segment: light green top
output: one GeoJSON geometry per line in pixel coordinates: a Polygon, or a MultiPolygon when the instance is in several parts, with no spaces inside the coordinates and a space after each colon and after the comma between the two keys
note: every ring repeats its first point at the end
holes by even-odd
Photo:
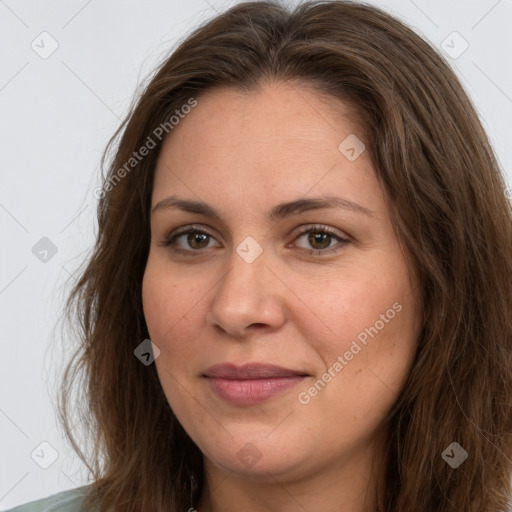
{"type": "Polygon", "coordinates": [[[81,506],[83,499],[87,492],[87,486],[83,486],[75,489],[68,490],[34,501],[27,503],[5,511],[3,512],[83,512],[81,506]]]}

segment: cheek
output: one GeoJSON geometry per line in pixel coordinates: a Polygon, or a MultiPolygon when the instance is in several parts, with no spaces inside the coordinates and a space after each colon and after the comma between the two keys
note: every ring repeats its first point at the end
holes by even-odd
{"type": "Polygon", "coordinates": [[[398,256],[393,262],[385,261],[373,268],[365,267],[359,272],[355,269],[342,279],[327,279],[322,287],[311,288],[311,284],[304,280],[302,284],[305,296],[309,298],[310,309],[319,315],[313,323],[311,315],[295,320],[311,346],[317,352],[326,370],[337,376],[343,374],[343,379],[338,379],[338,385],[353,390],[364,389],[366,381],[380,378],[390,386],[393,391],[397,391],[408,373],[415,351],[418,332],[418,310],[407,275],[406,267],[398,256]]]}
{"type": "Polygon", "coordinates": [[[142,286],[143,310],[149,332],[154,342],[163,342],[177,327],[186,317],[188,312],[193,307],[189,304],[194,298],[190,291],[192,285],[185,283],[180,283],[176,277],[176,273],[166,269],[164,264],[158,262],[156,258],[152,258],[150,253],[143,279],[142,286]]]}
{"type": "Polygon", "coordinates": [[[142,286],[143,311],[150,336],[153,342],[158,343],[162,339],[166,329],[169,329],[172,324],[170,324],[169,312],[174,310],[174,294],[170,293],[173,287],[167,283],[165,279],[159,278],[159,273],[148,261],[148,265],[144,274],[142,286]]]}
{"type": "Polygon", "coordinates": [[[203,304],[201,298],[206,299],[204,289],[196,287],[190,282],[171,277],[170,272],[149,261],[142,283],[143,309],[150,338],[160,349],[160,355],[156,361],[157,368],[161,365],[173,373],[184,373],[200,352],[198,333],[204,324],[205,313],[202,309],[203,304]]]}
{"type": "MultiPolygon", "coordinates": [[[[397,281],[384,283],[378,280],[361,285],[361,281],[350,286],[348,282],[343,290],[333,297],[333,303],[323,311],[323,319],[335,333],[327,336],[318,336],[309,328],[311,344],[321,359],[324,373],[317,374],[302,391],[299,400],[315,419],[316,428],[327,430],[326,435],[333,435],[332,444],[341,443],[338,439],[340,421],[344,426],[344,432],[349,439],[370,435],[381,422],[400,394],[412,366],[418,333],[416,318],[416,307],[409,289],[397,281]]],[[[300,329],[308,329],[306,321],[300,329]]]]}
{"type": "Polygon", "coordinates": [[[164,393],[173,410],[179,409],[184,397],[182,383],[193,373],[193,369],[190,365],[198,348],[194,344],[185,341],[197,339],[192,331],[197,322],[191,321],[192,306],[194,297],[186,293],[187,288],[185,284],[181,284],[175,279],[169,278],[165,270],[152,263],[150,259],[146,268],[142,285],[143,310],[150,339],[160,350],[160,354],[155,361],[156,370],[164,393]],[[180,340],[179,344],[172,341],[180,340]]]}
{"type": "Polygon", "coordinates": [[[315,318],[312,323],[312,315],[302,316],[296,319],[305,331],[317,330],[323,325],[322,332],[326,333],[326,345],[337,349],[348,348],[346,344],[361,334],[360,338],[364,341],[364,334],[367,328],[374,332],[372,328],[377,324],[377,330],[389,332],[389,326],[400,322],[401,317],[406,316],[396,310],[403,308],[405,302],[411,300],[407,296],[409,288],[407,282],[399,277],[387,279],[370,272],[362,272],[360,276],[356,272],[352,272],[342,279],[329,279],[312,287],[311,282],[304,280],[301,285],[296,287],[297,294],[308,298],[307,303],[311,312],[315,318]]]}

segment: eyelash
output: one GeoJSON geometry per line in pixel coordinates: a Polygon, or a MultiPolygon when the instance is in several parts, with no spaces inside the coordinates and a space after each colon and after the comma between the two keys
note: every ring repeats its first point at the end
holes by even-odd
{"type": "MultiPolygon", "coordinates": [[[[327,234],[337,239],[339,243],[334,246],[334,248],[320,250],[318,249],[310,249],[298,248],[305,251],[310,255],[317,255],[322,256],[336,252],[349,243],[351,241],[336,234],[332,229],[327,226],[319,225],[312,225],[301,231],[297,234],[295,238],[298,238],[303,235],[311,232],[318,233],[327,234]]],[[[170,247],[173,252],[181,254],[185,254],[191,256],[200,256],[200,253],[204,251],[200,249],[184,249],[173,246],[176,239],[183,235],[192,233],[201,234],[214,238],[212,234],[200,227],[192,226],[187,226],[169,234],[159,246],[163,246],[170,247]]]]}

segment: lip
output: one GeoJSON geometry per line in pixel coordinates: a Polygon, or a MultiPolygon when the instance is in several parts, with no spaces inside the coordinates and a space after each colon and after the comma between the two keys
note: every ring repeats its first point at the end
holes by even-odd
{"type": "Polygon", "coordinates": [[[228,363],[211,366],[203,375],[208,381],[211,390],[221,399],[231,404],[240,405],[249,405],[263,402],[292,388],[308,376],[305,372],[284,368],[279,366],[259,363],[250,363],[240,366],[228,363]]]}
{"type": "Polygon", "coordinates": [[[295,377],[299,375],[307,375],[304,371],[293,370],[272,364],[258,363],[248,363],[238,366],[232,363],[224,363],[212,366],[204,372],[205,377],[218,377],[224,379],[244,380],[257,379],[271,379],[281,377],[295,377]]]}

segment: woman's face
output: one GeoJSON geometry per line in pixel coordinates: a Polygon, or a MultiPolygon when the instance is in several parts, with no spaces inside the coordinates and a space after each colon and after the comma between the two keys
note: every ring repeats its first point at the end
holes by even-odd
{"type": "Polygon", "coordinates": [[[335,111],[308,89],[281,83],[262,87],[261,91],[243,94],[227,87],[206,92],[166,138],[157,165],[152,198],[151,245],[143,282],[144,313],[152,342],[162,351],[154,362],[165,394],[177,418],[205,456],[207,466],[257,479],[268,474],[299,478],[367,457],[385,416],[397,398],[412,365],[419,328],[419,309],[413,297],[414,284],[391,223],[389,213],[361,134],[340,107],[335,111]]]}

